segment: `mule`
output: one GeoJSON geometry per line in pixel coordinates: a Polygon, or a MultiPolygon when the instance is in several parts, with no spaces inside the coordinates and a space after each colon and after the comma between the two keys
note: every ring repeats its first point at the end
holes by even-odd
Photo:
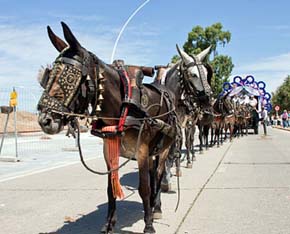
{"type": "Polygon", "coordinates": [[[185,129],[185,137],[187,152],[187,167],[191,167],[192,163],[195,159],[194,150],[194,144],[193,146],[195,127],[197,122],[204,113],[210,113],[209,109],[212,93],[211,87],[210,85],[213,72],[209,64],[204,61],[210,51],[211,47],[208,47],[198,54],[191,56],[177,46],[177,50],[180,56],[180,60],[175,64],[170,67],[161,80],[159,77],[158,81],[175,94],[175,104],[178,120],[183,128],[185,129]]]}
{"type": "Polygon", "coordinates": [[[229,118],[234,112],[233,107],[230,101],[231,100],[227,100],[228,94],[224,95],[219,95],[217,99],[215,101],[213,105],[214,115],[215,113],[214,119],[211,125],[212,130],[211,139],[211,144],[213,145],[217,144],[217,147],[219,147],[219,144],[223,144],[223,130],[225,127],[225,122],[227,122],[229,118]]]}
{"type": "Polygon", "coordinates": [[[236,129],[235,136],[239,137],[242,136],[243,138],[244,134],[248,135],[248,128],[249,122],[251,118],[251,111],[247,105],[245,104],[241,104],[237,106],[236,113],[236,122],[235,120],[236,129]],[[244,131],[244,130],[246,130],[245,134],[244,131]]]}
{"type": "Polygon", "coordinates": [[[117,220],[116,209],[116,197],[123,197],[116,173],[118,166],[111,163],[113,151],[108,141],[112,139],[119,147],[116,154],[126,158],[137,160],[139,172],[139,186],[138,190],[143,203],[145,227],[143,233],[156,233],[153,224],[153,214],[161,212],[159,207],[155,207],[157,194],[160,190],[160,183],[169,149],[175,138],[176,130],[176,115],[174,111],[174,94],[164,87],[157,84],[151,85],[143,85],[142,90],[142,108],[137,111],[131,111],[130,94],[129,88],[120,77],[125,75],[113,66],[106,63],[83,47],[66,24],[61,22],[65,40],[60,39],[48,25],[48,34],[52,43],[60,53],[54,62],[52,68],[46,71],[41,83],[45,89],[38,103],[39,116],[38,121],[43,131],[49,134],[57,134],[67,125],[77,126],[75,120],[77,116],[93,118],[93,133],[104,138],[103,152],[108,172],[108,184],[107,188],[108,210],[105,224],[101,231],[105,233],[112,233],[117,220]],[[128,118],[124,118],[131,113],[134,124],[127,122],[128,118]],[[157,160],[150,156],[154,154],[157,160]]]}

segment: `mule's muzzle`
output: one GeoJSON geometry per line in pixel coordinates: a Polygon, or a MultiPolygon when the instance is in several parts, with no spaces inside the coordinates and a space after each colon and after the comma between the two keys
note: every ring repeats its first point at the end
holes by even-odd
{"type": "Polygon", "coordinates": [[[53,116],[49,113],[42,113],[42,111],[39,115],[38,120],[38,122],[44,132],[51,135],[59,133],[62,129],[63,130],[64,125],[62,120],[61,119],[57,119],[53,118],[53,116]]]}

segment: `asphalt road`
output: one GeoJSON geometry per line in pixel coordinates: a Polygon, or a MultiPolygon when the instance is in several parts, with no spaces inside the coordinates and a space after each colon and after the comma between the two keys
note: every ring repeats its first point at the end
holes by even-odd
{"type": "MultiPolygon", "coordinates": [[[[259,234],[263,233],[272,234],[290,234],[290,132],[268,127],[269,135],[265,137],[261,135],[251,135],[228,142],[219,148],[214,147],[202,154],[198,154],[192,169],[182,168],[181,187],[181,199],[178,211],[174,212],[177,200],[176,185],[176,177],[172,177],[173,192],[162,194],[163,219],[153,222],[157,233],[162,233],[235,234],[244,233],[259,234]]],[[[98,233],[104,222],[106,214],[106,184],[107,178],[90,174],[78,163],[68,165],[69,161],[56,168],[48,163],[46,170],[31,169],[30,173],[23,171],[16,175],[8,173],[0,183],[0,234],[93,234],[98,233]]],[[[144,227],[142,205],[137,189],[138,184],[137,180],[138,176],[137,166],[135,162],[130,162],[127,166],[121,169],[121,181],[126,197],[123,201],[118,201],[118,221],[115,233],[142,233],[144,227]]],[[[105,170],[103,158],[89,159],[89,164],[100,170],[105,170]]],[[[7,163],[0,162],[0,172],[3,167],[7,167],[7,163]]],[[[102,145],[97,145],[99,151],[102,145]]]]}

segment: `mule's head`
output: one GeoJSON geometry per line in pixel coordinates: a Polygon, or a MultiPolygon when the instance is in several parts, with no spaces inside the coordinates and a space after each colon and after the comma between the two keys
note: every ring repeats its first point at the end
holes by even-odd
{"type": "Polygon", "coordinates": [[[92,54],[82,47],[66,24],[62,22],[63,31],[66,42],[65,42],[53,33],[49,26],[47,27],[49,37],[53,45],[60,53],[54,62],[51,69],[46,68],[40,81],[40,83],[44,90],[37,107],[39,112],[39,116],[38,121],[43,131],[49,134],[55,134],[60,132],[63,128],[72,118],[68,113],[72,113],[81,114],[89,112],[89,103],[93,106],[96,104],[96,97],[95,99],[97,82],[94,78],[96,77],[96,70],[94,65],[96,58],[92,54]]]}
{"type": "Polygon", "coordinates": [[[181,58],[180,71],[183,75],[184,79],[183,80],[185,88],[185,92],[191,94],[202,108],[208,108],[211,106],[211,102],[212,90],[210,85],[213,72],[211,68],[208,64],[204,62],[204,60],[210,51],[211,46],[204,50],[197,55],[193,56],[188,55],[187,53],[177,47],[178,52],[181,58]]]}

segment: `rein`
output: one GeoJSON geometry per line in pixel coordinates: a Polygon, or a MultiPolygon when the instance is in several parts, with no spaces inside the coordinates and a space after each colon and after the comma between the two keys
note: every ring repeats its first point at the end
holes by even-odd
{"type": "MultiPolygon", "coordinates": [[[[74,117],[78,117],[83,118],[96,120],[100,119],[107,120],[119,120],[122,118],[110,117],[104,117],[96,115],[94,115],[78,114],[69,112],[61,111],[53,109],[50,109],[50,112],[59,114],[63,116],[74,117]]],[[[153,119],[157,119],[165,116],[175,111],[175,107],[173,105],[173,108],[165,113],[150,117],[136,118],[135,119],[140,121],[144,121],[153,119]]]]}
{"type": "MultiPolygon", "coordinates": [[[[97,171],[93,169],[90,168],[86,163],[83,156],[81,147],[80,138],[80,131],[79,124],[77,120],[78,119],[74,119],[76,124],[74,125],[76,126],[74,130],[77,132],[77,142],[80,158],[82,165],[89,171],[95,174],[100,175],[107,175],[113,172],[118,170],[123,167],[130,161],[132,160],[133,156],[133,155],[124,162],[117,167],[104,172],[97,171]]],[[[141,134],[143,130],[145,122],[144,121],[140,127],[140,129],[138,135],[135,151],[138,155],[138,149],[140,144],[141,134]]]]}
{"type": "MultiPolygon", "coordinates": [[[[156,116],[150,117],[141,118],[137,118],[135,119],[143,121],[140,127],[138,135],[137,142],[135,150],[135,153],[124,162],[117,167],[104,172],[97,171],[93,169],[90,168],[86,163],[83,156],[81,147],[80,138],[80,132],[79,123],[77,119],[75,118],[71,121],[74,121],[74,131],[77,132],[77,143],[81,162],[84,167],[89,171],[95,174],[100,175],[107,175],[113,172],[118,170],[123,167],[130,161],[132,160],[134,156],[138,155],[138,150],[140,145],[141,135],[142,134],[145,123],[152,123],[153,121],[154,120],[159,118],[170,114],[170,113],[175,111],[175,107],[173,106],[174,107],[170,110],[162,114],[156,116]]],[[[60,114],[65,115],[67,114],[70,118],[71,116],[76,117],[82,117],[98,119],[115,120],[120,120],[121,118],[102,117],[96,116],[90,116],[78,114],[64,112],[60,112],[55,110],[50,111],[56,113],[60,114]]],[[[147,111],[156,105],[155,103],[147,108],[147,111]]],[[[153,155],[149,155],[149,157],[153,157],[159,154],[161,152],[157,152],[157,153],[153,155]]],[[[160,104],[157,105],[162,105],[162,99],[160,104]]]]}

